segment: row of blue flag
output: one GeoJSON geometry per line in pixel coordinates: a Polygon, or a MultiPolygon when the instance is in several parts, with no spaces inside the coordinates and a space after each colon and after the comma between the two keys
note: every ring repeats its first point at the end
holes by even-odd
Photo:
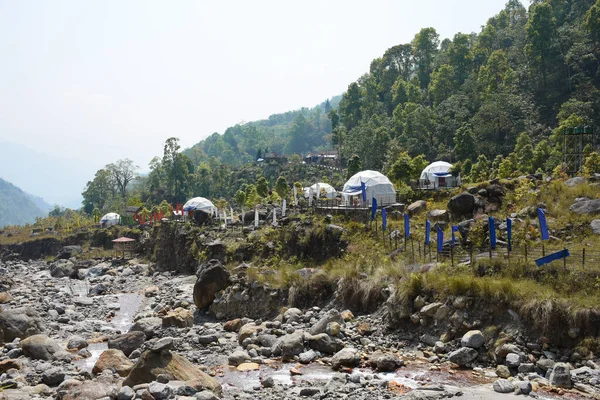
{"type": "MultiPolygon", "coordinates": [[[[542,240],[549,240],[549,235],[545,213],[540,207],[537,210],[542,240]]],[[[493,217],[488,217],[488,221],[490,244],[491,249],[495,249],[497,242],[495,220],[493,217]]],[[[512,218],[506,218],[507,230],[507,249],[512,252],[512,218]]],[[[442,228],[438,225],[437,230],[437,239],[438,253],[443,251],[444,234],[442,228]]],[[[407,240],[410,236],[410,220],[409,215],[404,213],[404,235],[407,240]]],[[[430,240],[431,222],[426,219],[425,236],[425,245],[430,246],[430,240]]],[[[371,220],[374,221],[377,213],[377,199],[372,197],[371,220]]],[[[460,231],[457,225],[452,225],[451,230],[451,243],[453,247],[456,243],[456,238],[455,233],[460,231]]],[[[384,232],[387,228],[387,212],[385,208],[382,208],[382,228],[384,232]]],[[[364,198],[364,190],[363,195],[364,198]]]]}

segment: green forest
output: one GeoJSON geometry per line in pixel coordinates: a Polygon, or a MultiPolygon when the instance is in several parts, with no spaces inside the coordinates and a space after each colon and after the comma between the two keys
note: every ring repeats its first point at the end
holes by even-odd
{"type": "MultiPolygon", "coordinates": [[[[362,169],[382,170],[401,190],[418,177],[423,167],[435,160],[450,161],[466,183],[495,178],[506,178],[539,172],[565,173],[562,163],[563,132],[569,127],[597,126],[600,118],[600,0],[534,0],[527,10],[518,0],[509,0],[504,9],[487,21],[478,33],[457,33],[451,38],[442,39],[433,27],[420,29],[411,42],[396,45],[371,62],[369,71],[349,84],[346,92],[313,108],[273,115],[267,119],[229,127],[222,135],[215,133],[189,149],[182,150],[176,137],[169,138],[165,143],[162,156],[151,160],[149,175],[126,182],[124,188],[113,163],[99,171],[83,192],[85,210],[90,213],[93,208],[114,208],[129,196],[135,204],[158,204],[163,200],[181,203],[191,196],[233,199],[239,191],[250,194],[261,179],[268,189],[296,182],[305,185],[321,180],[339,187],[350,173],[362,169]],[[301,156],[312,151],[333,149],[339,151],[341,171],[332,172],[303,164],[301,156]],[[268,151],[288,155],[289,164],[257,166],[255,160],[268,151]]],[[[586,161],[583,173],[600,172],[600,157],[590,142],[584,150],[586,161]]]]}
{"type": "Polygon", "coordinates": [[[10,225],[21,225],[29,223],[34,223],[37,217],[48,216],[48,211],[43,211],[40,207],[49,208],[41,199],[33,197],[12,184],[0,178],[0,228],[10,225]]]}

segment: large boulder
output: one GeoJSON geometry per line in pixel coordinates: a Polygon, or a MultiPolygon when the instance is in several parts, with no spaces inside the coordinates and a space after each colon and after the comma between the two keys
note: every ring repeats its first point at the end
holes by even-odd
{"type": "Polygon", "coordinates": [[[427,202],[423,200],[417,200],[409,205],[407,208],[407,213],[412,216],[417,214],[423,211],[427,208],[427,202]]]}
{"type": "Polygon", "coordinates": [[[478,356],[478,352],[476,350],[469,347],[464,347],[450,353],[448,356],[449,361],[450,361],[461,366],[468,364],[474,360],[478,356]]]}
{"type": "Polygon", "coordinates": [[[167,375],[173,380],[178,380],[185,381],[198,391],[206,389],[213,391],[217,395],[221,395],[221,385],[217,380],[202,371],[188,360],[180,355],[169,352],[155,352],[147,350],[141,355],[138,361],[133,367],[129,375],[122,384],[126,386],[132,387],[139,384],[155,381],[159,375],[167,375]]]}
{"type": "Polygon", "coordinates": [[[338,352],[333,356],[331,361],[331,365],[333,369],[338,370],[344,367],[353,368],[358,365],[359,361],[359,357],[356,349],[352,348],[344,348],[338,352]]]}
{"type": "Polygon", "coordinates": [[[569,187],[572,187],[577,186],[586,182],[586,179],[582,177],[574,177],[565,181],[564,184],[569,187]]]}
{"type": "Polygon", "coordinates": [[[502,394],[510,393],[514,392],[515,388],[515,387],[512,382],[506,379],[499,379],[495,381],[494,380],[493,387],[494,391],[498,393],[504,393],[502,394]]]}
{"type": "Polygon", "coordinates": [[[151,317],[147,318],[142,318],[136,321],[129,330],[129,332],[139,331],[143,332],[148,339],[154,337],[156,332],[161,328],[162,324],[162,319],[158,317],[151,317]]]}
{"type": "Polygon", "coordinates": [[[65,351],[56,341],[43,334],[37,334],[29,337],[21,341],[20,345],[24,355],[30,358],[49,361],[60,360],[70,360],[70,354],[65,351]]]}
{"type": "MultiPolygon", "coordinates": [[[[296,331],[282,337],[280,341],[276,344],[274,346],[279,348],[281,353],[282,359],[285,361],[290,360],[304,351],[304,333],[301,331],[296,331]]],[[[279,354],[279,350],[274,353],[279,354]]]]}
{"type": "Polygon", "coordinates": [[[75,256],[76,255],[82,253],[82,250],[81,246],[77,245],[70,245],[68,246],[64,246],[58,253],[56,257],[56,259],[68,259],[75,256]]]}
{"type": "Polygon", "coordinates": [[[600,235],[600,219],[596,219],[591,221],[590,226],[592,230],[593,233],[597,235],[600,235]]]}
{"type": "Polygon", "coordinates": [[[576,202],[570,206],[570,211],[574,212],[581,215],[591,215],[600,214],[600,199],[596,199],[592,200],[585,200],[576,202]]]}
{"type": "Polygon", "coordinates": [[[549,383],[553,386],[565,388],[571,388],[572,386],[571,376],[570,369],[570,365],[567,363],[556,363],[553,368],[549,378],[549,383]]]}
{"type": "Polygon", "coordinates": [[[477,330],[472,330],[464,334],[461,340],[461,344],[463,347],[467,347],[475,349],[479,349],[484,343],[485,339],[481,331],[477,330]]]}
{"type": "Polygon", "coordinates": [[[257,325],[254,323],[248,323],[243,325],[240,329],[238,333],[238,340],[241,345],[245,339],[250,337],[261,332],[266,329],[266,323],[260,324],[262,325],[257,325]]]}
{"type": "Polygon", "coordinates": [[[475,196],[466,192],[460,194],[452,197],[448,202],[447,207],[450,212],[454,218],[467,217],[471,217],[475,210],[477,202],[475,196]]]}
{"type": "Polygon", "coordinates": [[[228,287],[230,283],[230,277],[229,273],[223,265],[216,260],[211,260],[209,263],[200,267],[197,273],[198,278],[194,286],[193,293],[194,303],[198,309],[203,309],[211,305],[215,297],[216,293],[228,287]]]}
{"type": "Polygon", "coordinates": [[[146,340],[146,334],[142,331],[134,331],[115,336],[108,340],[108,349],[117,349],[123,352],[125,356],[129,356],[133,351],[141,347],[146,340]]]}
{"type": "Polygon", "coordinates": [[[449,221],[449,215],[447,211],[445,210],[438,209],[434,209],[427,212],[427,218],[431,221],[435,222],[442,221],[449,221]]]}
{"type": "Polygon", "coordinates": [[[331,309],[310,329],[310,334],[315,335],[325,332],[328,324],[332,322],[337,322],[342,326],[346,325],[342,317],[340,312],[336,309],[331,309]]]}
{"type": "Polygon", "coordinates": [[[51,276],[56,278],[69,277],[75,277],[77,274],[77,270],[73,262],[69,260],[65,259],[60,259],[50,264],[50,272],[51,276]]]}
{"type": "Polygon", "coordinates": [[[43,332],[43,328],[42,321],[37,313],[34,309],[27,307],[18,308],[3,310],[0,314],[0,328],[3,333],[3,340],[6,342],[10,342],[17,338],[23,338],[43,332]]]}
{"type": "Polygon", "coordinates": [[[186,309],[179,307],[172,311],[162,318],[162,326],[165,327],[171,327],[171,326],[180,328],[189,327],[193,326],[194,318],[192,312],[186,309]]]}
{"type": "Polygon", "coordinates": [[[333,354],[340,350],[344,347],[343,343],[339,340],[334,339],[326,333],[321,333],[316,335],[308,337],[308,344],[311,349],[318,351],[322,353],[333,354]]]}
{"type": "Polygon", "coordinates": [[[118,378],[109,373],[101,375],[93,380],[80,381],[73,379],[68,379],[62,382],[58,389],[59,393],[64,393],[60,396],[61,400],[94,400],[106,398],[116,399],[121,385],[118,378]]]}
{"type": "Polygon", "coordinates": [[[113,349],[106,349],[100,356],[96,362],[92,370],[92,373],[97,374],[107,369],[115,370],[121,377],[127,377],[129,374],[133,366],[133,362],[127,358],[127,357],[121,350],[113,349]]]}

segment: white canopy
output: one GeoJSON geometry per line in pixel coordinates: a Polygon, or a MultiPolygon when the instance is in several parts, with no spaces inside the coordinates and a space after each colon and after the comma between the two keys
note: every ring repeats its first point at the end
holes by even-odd
{"type": "Polygon", "coordinates": [[[343,189],[343,195],[346,203],[350,202],[348,197],[357,195],[362,196],[361,183],[364,183],[366,188],[366,201],[367,205],[370,205],[373,197],[377,199],[378,205],[388,205],[396,202],[396,192],[394,187],[390,180],[384,175],[376,171],[366,170],[357,173],[346,182],[343,189]]]}
{"type": "Polygon", "coordinates": [[[320,194],[320,197],[322,194],[324,190],[325,192],[325,196],[323,197],[330,198],[335,198],[337,193],[336,189],[332,186],[326,183],[321,182],[313,185],[309,187],[304,188],[305,197],[308,198],[310,189],[312,189],[312,193],[316,196],[317,186],[318,186],[320,194]]]}
{"type": "Polygon", "coordinates": [[[121,218],[119,214],[115,213],[109,213],[105,215],[100,219],[100,223],[104,226],[109,226],[116,225],[119,223],[120,219],[121,218]]]}
{"type": "Polygon", "coordinates": [[[184,204],[183,209],[185,211],[196,210],[200,210],[212,214],[217,210],[213,203],[209,200],[203,197],[196,197],[189,200],[184,204]]]}

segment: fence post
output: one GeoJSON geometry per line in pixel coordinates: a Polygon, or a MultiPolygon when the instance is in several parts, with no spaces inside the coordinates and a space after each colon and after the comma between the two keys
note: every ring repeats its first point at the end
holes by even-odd
{"type": "Polygon", "coordinates": [[[585,248],[583,248],[582,253],[582,265],[584,269],[585,267],[585,248]]]}
{"type": "Polygon", "coordinates": [[[454,256],[453,245],[451,245],[451,251],[450,249],[451,255],[451,266],[454,267],[454,256]]]}
{"type": "Polygon", "coordinates": [[[527,264],[528,259],[527,244],[526,242],[525,245],[525,260],[527,264]]]}
{"type": "MultiPolygon", "coordinates": [[[[564,268],[566,271],[567,267],[567,257],[564,257],[563,261],[564,263],[564,268]]],[[[566,247],[564,247],[565,252],[566,251],[566,247]]]]}

